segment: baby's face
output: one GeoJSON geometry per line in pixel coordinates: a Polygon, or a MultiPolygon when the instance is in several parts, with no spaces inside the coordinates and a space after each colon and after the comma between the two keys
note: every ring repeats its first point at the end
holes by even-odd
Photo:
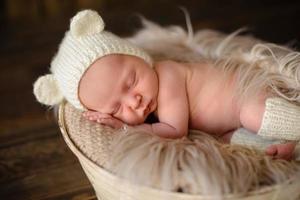
{"type": "Polygon", "coordinates": [[[110,114],[128,124],[134,125],[143,123],[148,115],[152,112],[156,110],[157,105],[158,85],[158,78],[156,72],[143,60],[137,57],[124,55],[115,54],[103,57],[97,60],[90,66],[81,79],[79,86],[79,97],[81,102],[87,109],[97,111],[103,113],[110,114]]]}

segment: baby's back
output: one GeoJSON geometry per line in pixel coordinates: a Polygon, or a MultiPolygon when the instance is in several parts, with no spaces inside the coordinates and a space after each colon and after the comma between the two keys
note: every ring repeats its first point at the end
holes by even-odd
{"type": "Polygon", "coordinates": [[[178,70],[182,76],[177,78],[186,79],[185,90],[186,90],[189,107],[189,128],[201,130],[211,134],[215,134],[217,135],[225,133],[239,127],[238,104],[234,97],[234,79],[232,75],[225,78],[224,73],[215,68],[211,64],[203,62],[190,64],[173,62],[170,62],[165,62],[160,65],[172,65],[172,70],[178,70]]]}
{"type": "Polygon", "coordinates": [[[213,134],[221,134],[233,130],[239,126],[239,112],[237,100],[234,96],[235,91],[234,76],[232,75],[225,76],[224,72],[219,69],[215,68],[212,64],[203,62],[204,63],[198,63],[185,65],[190,72],[190,76],[187,81],[187,92],[189,101],[190,113],[190,128],[198,129],[213,134]]]}

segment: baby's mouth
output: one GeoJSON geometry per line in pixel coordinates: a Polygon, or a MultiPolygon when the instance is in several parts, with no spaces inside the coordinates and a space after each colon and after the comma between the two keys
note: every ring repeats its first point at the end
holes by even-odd
{"type": "Polygon", "coordinates": [[[147,105],[147,106],[144,110],[144,116],[146,116],[150,113],[152,105],[152,99],[147,105]]]}

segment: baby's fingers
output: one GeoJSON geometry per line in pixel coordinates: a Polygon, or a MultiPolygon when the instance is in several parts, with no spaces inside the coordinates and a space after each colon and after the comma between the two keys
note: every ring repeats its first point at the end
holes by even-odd
{"type": "Polygon", "coordinates": [[[91,121],[95,121],[99,118],[98,117],[96,113],[93,113],[89,111],[88,111],[84,113],[83,112],[82,116],[87,119],[91,121]]]}
{"type": "Polygon", "coordinates": [[[102,113],[95,111],[86,111],[81,115],[87,119],[93,121],[95,121],[100,118],[108,118],[112,117],[108,114],[102,113]]]}
{"type": "Polygon", "coordinates": [[[95,111],[86,111],[81,115],[87,119],[91,121],[95,122],[112,127],[113,128],[119,128],[123,126],[123,122],[115,118],[109,114],[102,113],[95,111]]]}
{"type": "Polygon", "coordinates": [[[114,128],[120,128],[122,127],[124,123],[121,121],[115,118],[111,117],[112,118],[101,118],[97,119],[97,122],[111,127],[114,128]]]}
{"type": "Polygon", "coordinates": [[[88,117],[94,114],[96,112],[92,111],[84,111],[82,114],[83,117],[88,117]]]}
{"type": "Polygon", "coordinates": [[[98,118],[96,121],[101,124],[109,126],[113,128],[115,128],[114,125],[114,120],[110,118],[98,118]]]}

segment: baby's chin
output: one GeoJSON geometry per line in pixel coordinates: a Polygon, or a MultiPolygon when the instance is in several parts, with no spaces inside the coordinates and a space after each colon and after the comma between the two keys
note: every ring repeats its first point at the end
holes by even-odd
{"type": "Polygon", "coordinates": [[[143,117],[133,119],[129,121],[130,120],[124,120],[124,121],[126,124],[134,126],[135,125],[139,125],[145,123],[146,120],[149,114],[143,117]]]}

